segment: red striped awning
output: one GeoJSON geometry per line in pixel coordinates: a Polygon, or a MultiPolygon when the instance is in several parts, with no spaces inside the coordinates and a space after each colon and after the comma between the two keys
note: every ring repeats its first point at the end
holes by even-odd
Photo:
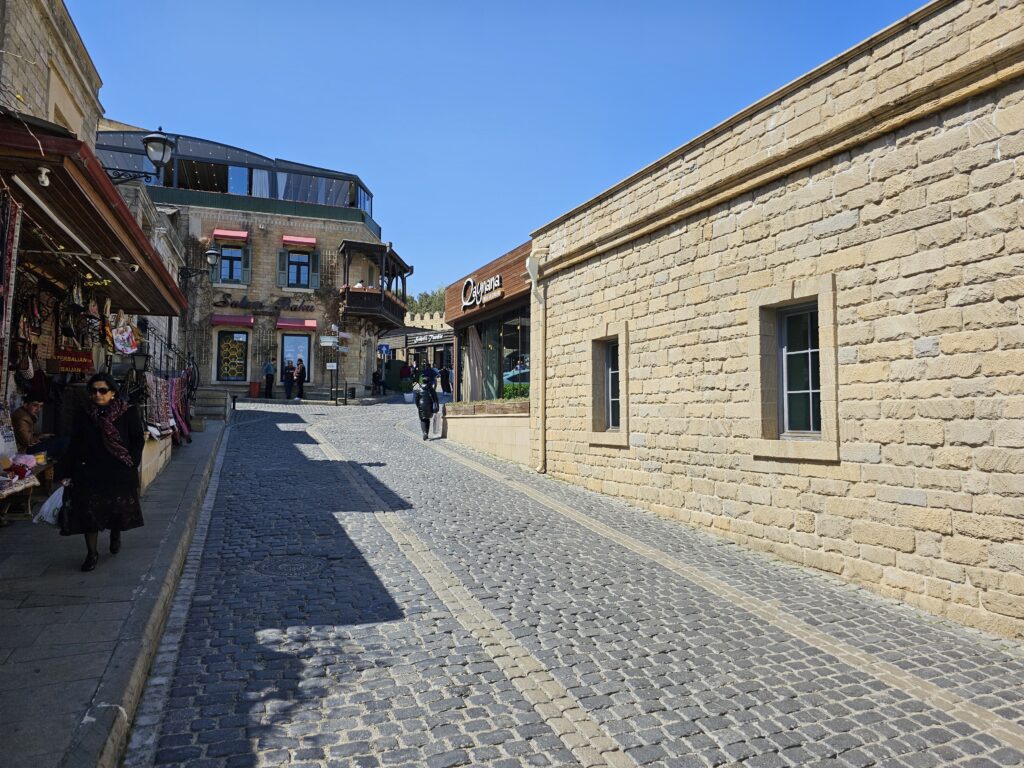
{"type": "Polygon", "coordinates": [[[236,241],[247,242],[248,236],[248,231],[242,231],[223,229],[214,229],[213,234],[213,239],[220,241],[236,241]]]}
{"type": "Polygon", "coordinates": [[[317,322],[315,319],[293,318],[280,317],[277,322],[276,327],[278,329],[308,331],[315,331],[317,328],[317,322]]]}
{"type": "Polygon", "coordinates": [[[314,237],[306,237],[300,236],[284,235],[282,239],[283,245],[292,247],[312,249],[316,247],[317,239],[314,237]]]}
{"type": "Polygon", "coordinates": [[[216,326],[222,326],[245,327],[252,328],[254,325],[254,315],[226,315],[214,314],[211,319],[211,325],[216,326]]]}

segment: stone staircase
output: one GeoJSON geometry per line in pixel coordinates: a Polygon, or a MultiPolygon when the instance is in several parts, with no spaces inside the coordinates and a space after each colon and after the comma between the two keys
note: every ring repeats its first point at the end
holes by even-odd
{"type": "Polygon", "coordinates": [[[200,422],[204,425],[206,420],[226,420],[230,411],[230,393],[222,389],[206,388],[201,387],[197,390],[195,402],[193,406],[193,426],[200,432],[202,427],[195,427],[196,423],[200,422]]]}

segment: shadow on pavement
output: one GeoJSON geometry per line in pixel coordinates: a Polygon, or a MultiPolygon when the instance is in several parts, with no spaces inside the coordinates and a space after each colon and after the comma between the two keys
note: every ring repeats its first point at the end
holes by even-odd
{"type": "Polygon", "coordinates": [[[218,493],[208,531],[204,553],[156,749],[156,764],[250,766],[258,762],[251,745],[255,743],[262,763],[288,762],[287,750],[302,750],[298,758],[322,759],[323,747],[306,722],[310,709],[324,710],[323,702],[337,686],[365,669],[388,664],[349,632],[352,627],[400,620],[404,614],[334,514],[373,511],[352,486],[351,473],[357,473],[392,509],[410,506],[357,463],[327,462],[306,429],[307,422],[295,412],[241,412],[225,454],[218,493]]]}

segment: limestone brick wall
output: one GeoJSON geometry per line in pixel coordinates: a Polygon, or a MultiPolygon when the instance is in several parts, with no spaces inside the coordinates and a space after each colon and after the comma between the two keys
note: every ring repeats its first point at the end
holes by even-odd
{"type": "Polygon", "coordinates": [[[0,99],[5,107],[63,125],[76,133],[81,140],[94,147],[97,124],[102,112],[98,96],[101,80],[62,0],[6,0],[0,14],[3,48],[0,58],[0,99]]]}
{"type": "MultiPolygon", "coordinates": [[[[192,266],[203,265],[202,253],[215,228],[248,231],[251,254],[251,281],[246,285],[225,285],[210,282],[206,277],[193,278],[188,287],[192,303],[187,320],[190,348],[194,350],[205,380],[214,381],[216,329],[209,324],[212,314],[244,313],[243,309],[217,308],[212,305],[227,296],[233,301],[247,300],[270,303],[287,296],[297,305],[305,301],[315,307],[310,311],[281,311],[280,316],[317,320],[317,332],[311,332],[311,360],[306,360],[311,379],[308,387],[328,386],[329,374],[324,364],[335,360],[333,351],[318,346],[318,336],[329,334],[330,325],[339,322],[337,292],[342,280],[340,264],[336,256],[338,246],[343,240],[379,242],[363,225],[332,220],[189,206],[178,215],[181,237],[192,243],[192,253],[186,258],[192,266]],[[321,289],[317,290],[280,287],[277,283],[277,260],[284,235],[316,237],[320,260],[321,289]]],[[[369,384],[367,369],[368,349],[367,340],[376,338],[373,327],[353,318],[344,329],[353,335],[347,344],[348,353],[339,358],[339,381],[349,381],[349,386],[369,384]]],[[[256,312],[250,339],[250,380],[262,379],[257,375],[267,353],[279,357],[281,331],[275,328],[277,316],[256,312]]]]}
{"type": "Polygon", "coordinates": [[[446,438],[504,459],[522,464],[528,464],[530,459],[530,427],[528,414],[516,414],[458,415],[446,414],[445,419],[446,438]]]}
{"type": "Polygon", "coordinates": [[[890,109],[900,100],[952,88],[958,73],[1013,53],[1024,41],[1024,5],[1016,0],[936,0],[908,18],[762,100],[537,231],[552,253],[567,254],[602,243],[627,226],[641,226],[659,211],[703,194],[713,194],[720,185],[730,186],[761,165],[802,147],[813,148],[816,143],[857,121],[876,124],[890,117],[890,109]]]}
{"type": "Polygon", "coordinates": [[[545,254],[541,273],[546,309],[533,299],[533,318],[545,316],[544,387],[533,386],[534,464],[545,454],[547,471],[764,551],[868,585],[883,594],[1006,636],[1024,636],[1024,78],[993,51],[1020,51],[1021,3],[934,3],[931,12],[840,66],[749,116],[713,140],[717,146],[632,176],[619,190],[534,233],[536,254],[545,254]],[[762,428],[751,398],[757,390],[749,352],[763,331],[751,325],[750,300],[762,290],[823,279],[834,284],[838,462],[758,456],[762,428]],[[992,57],[986,80],[967,100],[912,114],[920,116],[861,144],[843,145],[843,134],[827,131],[830,115],[869,109],[876,95],[956,70],[981,49],[992,57]],[[735,178],[720,200],[636,236],[627,225],[664,198],[740,166],[749,156],[799,135],[821,135],[819,162],[749,189],[735,178]],[[592,441],[590,342],[597,323],[628,327],[628,441],[620,447],[592,441]],[[594,248],[601,232],[620,241],[608,249],[594,248]],[[862,93],[862,98],[837,102],[841,93],[862,93]]]}

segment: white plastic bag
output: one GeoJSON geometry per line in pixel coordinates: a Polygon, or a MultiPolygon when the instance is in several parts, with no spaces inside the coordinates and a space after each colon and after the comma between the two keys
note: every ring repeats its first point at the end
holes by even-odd
{"type": "Polygon", "coordinates": [[[431,421],[430,434],[437,436],[441,436],[443,427],[441,413],[438,412],[433,414],[431,421]]]}
{"type": "Polygon", "coordinates": [[[52,525],[58,525],[58,515],[63,503],[64,486],[62,484],[51,494],[41,506],[40,509],[33,518],[33,523],[43,522],[52,525]]]}

